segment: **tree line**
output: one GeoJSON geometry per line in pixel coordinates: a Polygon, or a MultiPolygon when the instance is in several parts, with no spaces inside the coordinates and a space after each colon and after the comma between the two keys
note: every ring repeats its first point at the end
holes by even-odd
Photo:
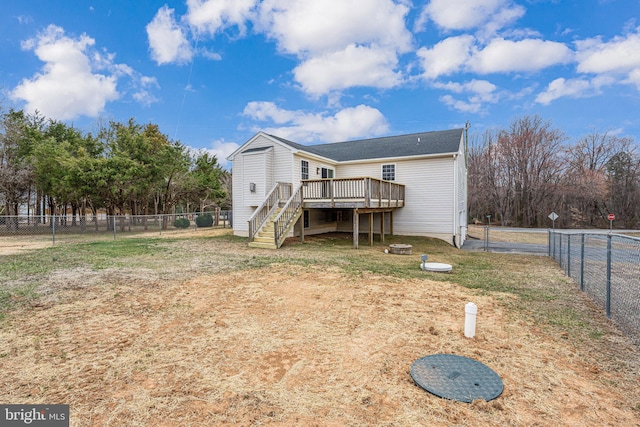
{"type": "Polygon", "coordinates": [[[84,133],[70,125],[43,117],[40,113],[28,114],[21,110],[11,110],[0,115],[0,216],[14,216],[27,209],[31,215],[44,217],[48,214],[72,214],[72,218],[84,218],[90,212],[95,217],[100,211],[110,215],[132,214],[136,215],[167,214],[179,211],[204,211],[214,206],[230,208],[230,175],[218,164],[216,156],[204,151],[194,152],[161,132],[156,124],[142,125],[131,119],[125,123],[112,121],[98,125],[96,133],[84,133]]]}
{"type": "Polygon", "coordinates": [[[526,116],[513,120],[506,129],[492,129],[470,139],[468,151],[469,214],[472,220],[485,223],[489,220],[504,225],[524,227],[549,227],[552,221],[547,217],[553,212],[559,214],[556,226],[574,228],[605,227],[609,225],[608,214],[615,214],[617,227],[636,228],[640,223],[640,159],[635,141],[631,138],[621,137],[611,133],[594,131],[571,142],[564,132],[538,116],[526,116]]]}

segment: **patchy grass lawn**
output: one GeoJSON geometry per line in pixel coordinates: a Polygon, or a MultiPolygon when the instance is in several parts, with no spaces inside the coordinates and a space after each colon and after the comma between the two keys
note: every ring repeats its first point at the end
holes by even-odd
{"type": "Polygon", "coordinates": [[[353,251],[349,235],[308,236],[305,245],[291,239],[278,251],[252,249],[225,229],[212,231],[61,245],[0,256],[0,358],[2,365],[0,400],[7,403],[70,403],[72,426],[223,425],[541,425],[552,421],[559,425],[638,425],[640,414],[640,356],[635,348],[547,257],[464,252],[432,239],[395,237],[385,243],[412,243],[415,256],[385,255],[381,244],[353,251]],[[415,385],[409,374],[410,365],[419,357],[440,352],[472,357],[494,369],[504,381],[504,393],[494,401],[468,404],[436,398],[415,385]],[[479,307],[476,339],[463,337],[464,305],[471,300],[479,307]],[[430,261],[452,263],[453,274],[424,273],[419,269],[420,253],[428,253],[430,261]]]}

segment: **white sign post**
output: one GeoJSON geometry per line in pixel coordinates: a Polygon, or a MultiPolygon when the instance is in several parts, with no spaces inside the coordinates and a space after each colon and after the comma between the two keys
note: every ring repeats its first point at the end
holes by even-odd
{"type": "Polygon", "coordinates": [[[560,216],[554,212],[553,212],[547,217],[552,220],[553,228],[555,231],[555,220],[560,216]]]}
{"type": "Polygon", "coordinates": [[[608,213],[608,219],[610,222],[610,232],[612,232],[612,224],[615,219],[615,214],[610,213],[609,215],[608,213]]]}

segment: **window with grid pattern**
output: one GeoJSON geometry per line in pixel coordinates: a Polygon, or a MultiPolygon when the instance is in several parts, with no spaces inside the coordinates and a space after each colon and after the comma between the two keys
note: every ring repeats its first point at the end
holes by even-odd
{"type": "Polygon", "coordinates": [[[309,162],[305,160],[302,160],[301,163],[301,179],[304,180],[308,180],[309,178],[309,162]]]}
{"type": "Polygon", "coordinates": [[[384,180],[395,181],[395,164],[384,164],[386,165],[382,165],[382,179],[384,180]]]}

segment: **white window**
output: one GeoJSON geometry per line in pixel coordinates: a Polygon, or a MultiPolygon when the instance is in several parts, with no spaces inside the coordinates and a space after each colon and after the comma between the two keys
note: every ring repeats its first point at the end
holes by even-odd
{"type": "Polygon", "coordinates": [[[395,164],[386,164],[382,165],[382,179],[384,180],[395,181],[395,164]]]}
{"type": "Polygon", "coordinates": [[[301,163],[301,179],[304,180],[308,180],[309,178],[309,162],[305,160],[302,160],[301,163]]]}

